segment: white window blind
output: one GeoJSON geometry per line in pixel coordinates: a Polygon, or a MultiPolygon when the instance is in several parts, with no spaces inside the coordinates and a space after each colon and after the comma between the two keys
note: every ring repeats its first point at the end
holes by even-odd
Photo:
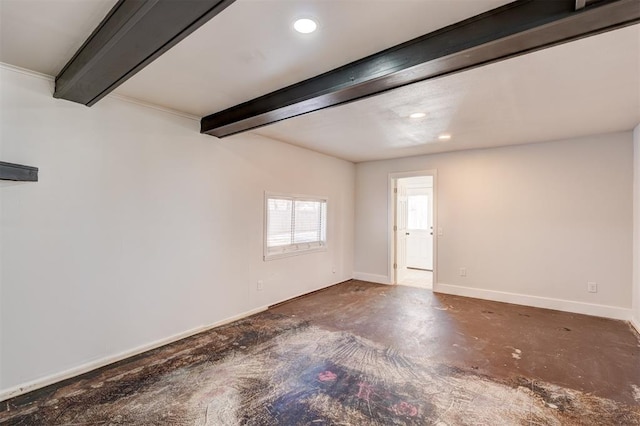
{"type": "Polygon", "coordinates": [[[290,255],[308,251],[323,250],[326,246],[326,225],[327,199],[319,197],[294,196],[266,194],[265,211],[265,248],[264,255],[265,259],[290,255]]]}

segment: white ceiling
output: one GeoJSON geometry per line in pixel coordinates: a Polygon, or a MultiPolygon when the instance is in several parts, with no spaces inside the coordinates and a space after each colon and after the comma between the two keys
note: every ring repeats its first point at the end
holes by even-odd
{"type": "Polygon", "coordinates": [[[415,84],[356,102],[297,117],[255,130],[255,133],[356,162],[459,150],[548,141],[631,129],[640,122],[640,25],[625,28],[446,77],[415,84]],[[428,115],[421,119],[410,119],[409,114],[420,111],[428,115]],[[437,137],[443,133],[452,134],[452,140],[441,142],[437,137]]]}
{"type": "Polygon", "coordinates": [[[55,76],[75,53],[115,4],[117,0],[0,0],[0,62],[24,68],[51,76],[55,76]]]}
{"type": "MultiPolygon", "coordinates": [[[[392,91],[375,97],[299,117],[256,130],[255,133],[350,160],[360,161],[472,148],[534,142],[629,129],[640,121],[640,31],[638,25],[474,70],[392,91]],[[410,120],[406,116],[415,110],[429,113],[424,119],[410,120]],[[454,134],[450,142],[434,141],[441,131],[454,134]]],[[[196,116],[207,115],[334,68],[447,25],[509,2],[505,0],[239,0],[117,89],[115,93],[196,116]],[[301,36],[290,29],[294,18],[311,16],[319,21],[319,32],[301,36]]],[[[0,62],[55,76],[117,0],[0,0],[0,62]]]]}
{"type": "Polygon", "coordinates": [[[117,93],[159,105],[176,109],[201,117],[216,112],[317,75],[440,28],[507,3],[512,0],[270,0],[238,0],[220,14],[118,88],[117,93]],[[312,34],[304,35],[292,30],[293,21],[300,17],[312,17],[319,22],[319,30],[312,34]]]}

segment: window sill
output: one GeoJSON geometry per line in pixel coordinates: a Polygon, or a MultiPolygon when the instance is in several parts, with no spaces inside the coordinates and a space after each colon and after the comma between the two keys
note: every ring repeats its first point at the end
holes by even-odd
{"type": "Polygon", "coordinates": [[[264,261],[269,261],[283,258],[297,256],[317,252],[323,252],[328,250],[326,246],[321,247],[317,247],[292,251],[287,252],[264,255],[263,258],[264,261]]]}

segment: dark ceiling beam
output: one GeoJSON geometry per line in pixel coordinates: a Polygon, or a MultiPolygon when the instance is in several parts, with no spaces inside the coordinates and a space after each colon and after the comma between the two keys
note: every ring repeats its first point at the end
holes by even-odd
{"type": "Polygon", "coordinates": [[[230,5],[235,0],[120,0],[56,77],[54,97],[68,100],[90,106],[108,94],[158,57],[230,5]]]}
{"type": "Polygon", "coordinates": [[[201,133],[223,137],[253,129],[300,115],[364,98],[413,83],[447,75],[484,65],[640,22],[640,0],[619,0],[587,1],[585,7],[576,11],[576,0],[520,0],[441,29],[320,75],[208,116],[201,119],[201,133]]]}

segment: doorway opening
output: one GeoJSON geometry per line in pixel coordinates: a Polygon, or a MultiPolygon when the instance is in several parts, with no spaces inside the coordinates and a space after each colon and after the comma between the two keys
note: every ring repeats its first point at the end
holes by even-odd
{"type": "Polygon", "coordinates": [[[392,266],[393,283],[397,284],[423,288],[431,290],[435,281],[436,233],[434,232],[436,219],[435,198],[435,171],[426,171],[422,172],[391,174],[391,178],[392,200],[393,221],[392,228],[393,241],[392,266]]]}

